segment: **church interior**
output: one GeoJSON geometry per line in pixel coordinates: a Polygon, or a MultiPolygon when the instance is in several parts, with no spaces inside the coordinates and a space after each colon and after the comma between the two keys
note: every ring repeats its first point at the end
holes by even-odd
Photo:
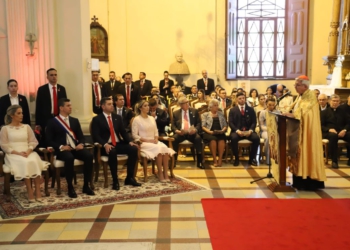
{"type": "MultiPolygon", "coordinates": [[[[72,105],[72,116],[79,119],[85,136],[89,137],[89,125],[93,116],[91,94],[91,71],[97,66],[92,61],[92,47],[90,24],[97,21],[108,33],[108,60],[100,58],[97,65],[101,76],[108,81],[110,71],[115,71],[117,77],[131,71],[134,80],[138,80],[139,72],[145,72],[155,86],[163,78],[163,74],[175,60],[176,53],[181,52],[190,72],[184,78],[184,83],[189,87],[196,84],[203,70],[229,93],[238,86],[239,79],[228,79],[226,70],[227,36],[227,16],[230,0],[57,0],[0,0],[0,96],[8,94],[6,83],[9,79],[17,79],[19,93],[27,97],[31,118],[35,117],[35,102],[37,89],[47,83],[46,69],[57,68],[58,83],[64,86],[72,105]]],[[[58,211],[0,220],[0,249],[6,245],[82,244],[82,250],[85,244],[100,243],[108,244],[125,243],[126,249],[148,249],[136,245],[149,242],[152,249],[163,250],[189,249],[194,250],[213,249],[201,201],[205,198],[337,199],[350,197],[350,171],[344,151],[340,156],[339,169],[332,169],[329,163],[325,165],[326,176],[325,189],[315,191],[273,192],[267,187],[273,181],[269,178],[252,183],[255,179],[266,176],[268,169],[266,163],[255,166],[248,165],[247,155],[243,156],[239,166],[235,167],[229,162],[218,168],[207,167],[203,170],[196,167],[191,154],[187,149],[188,154],[178,159],[174,173],[177,178],[183,178],[199,186],[198,190],[170,195],[165,194],[152,197],[140,198],[58,211]]],[[[307,75],[310,80],[310,89],[318,89],[327,95],[339,94],[344,102],[349,95],[350,71],[347,22],[350,11],[350,0],[321,1],[317,0],[292,0],[298,4],[308,4],[308,20],[302,23],[307,35],[307,43],[305,67],[296,70],[295,75],[307,75]]],[[[250,88],[255,88],[260,93],[265,93],[267,87],[274,84],[283,84],[295,95],[295,78],[267,79],[256,78],[249,81],[250,88]]],[[[291,182],[293,176],[287,172],[286,182],[291,182]]],[[[50,188],[50,192],[55,193],[55,188],[50,188]]],[[[175,75],[169,76],[175,81],[175,75]]]]}

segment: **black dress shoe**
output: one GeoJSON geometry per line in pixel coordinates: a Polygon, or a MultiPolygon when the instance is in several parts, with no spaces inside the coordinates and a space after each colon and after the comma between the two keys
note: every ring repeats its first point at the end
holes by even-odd
{"type": "Polygon", "coordinates": [[[86,195],[91,195],[91,196],[95,195],[94,191],[91,190],[90,187],[86,186],[84,186],[82,192],[83,193],[88,194],[86,195]]]}
{"type": "Polygon", "coordinates": [[[134,178],[126,178],[124,184],[127,185],[137,186],[141,186],[141,184],[137,182],[134,178]]]}
{"type": "Polygon", "coordinates": [[[340,168],[339,167],[337,162],[332,162],[332,168],[336,169],[340,168]]]}
{"type": "Polygon", "coordinates": [[[257,159],[252,159],[254,160],[249,161],[249,164],[255,166],[259,165],[258,164],[256,160],[257,159]]]}
{"type": "Polygon", "coordinates": [[[205,169],[206,168],[202,165],[204,164],[198,164],[197,167],[201,169],[205,169]]]}
{"type": "Polygon", "coordinates": [[[75,188],[69,188],[68,191],[68,196],[71,198],[77,198],[77,195],[74,189],[75,188]]]}
{"type": "Polygon", "coordinates": [[[112,186],[112,190],[116,190],[116,191],[120,190],[120,186],[118,181],[116,182],[114,182],[112,186]]]}
{"type": "Polygon", "coordinates": [[[235,166],[239,166],[239,160],[237,159],[235,160],[233,165],[235,166]]]}

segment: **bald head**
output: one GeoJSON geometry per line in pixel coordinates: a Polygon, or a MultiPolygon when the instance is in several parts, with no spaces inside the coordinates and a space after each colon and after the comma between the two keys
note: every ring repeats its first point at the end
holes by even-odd
{"type": "Polygon", "coordinates": [[[282,84],[278,84],[277,86],[277,90],[280,92],[284,91],[283,90],[283,85],[282,84]]]}
{"type": "Polygon", "coordinates": [[[323,108],[325,108],[327,104],[328,100],[328,99],[327,95],[323,94],[320,94],[318,97],[318,101],[320,106],[323,108]]]}

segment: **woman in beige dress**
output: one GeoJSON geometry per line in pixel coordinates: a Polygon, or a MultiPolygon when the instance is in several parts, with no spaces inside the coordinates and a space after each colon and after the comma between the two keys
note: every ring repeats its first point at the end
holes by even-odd
{"type": "Polygon", "coordinates": [[[38,144],[38,143],[30,126],[26,124],[22,124],[23,114],[21,106],[17,105],[12,105],[7,110],[5,118],[5,125],[0,132],[0,143],[2,150],[6,153],[5,158],[5,164],[11,167],[11,175],[14,175],[15,180],[23,180],[27,188],[28,196],[28,200],[31,204],[36,200],[40,202],[42,201],[40,189],[40,183],[41,173],[45,165],[36,152],[32,151],[38,144]],[[31,184],[30,179],[34,179],[35,189],[35,198],[31,184]]]}
{"type": "Polygon", "coordinates": [[[168,174],[168,168],[169,156],[172,156],[175,152],[173,149],[169,148],[163,143],[158,140],[158,131],[155,119],[154,117],[148,115],[149,111],[149,105],[147,101],[142,100],[138,103],[135,106],[136,117],[134,119],[132,123],[132,135],[134,139],[141,142],[141,152],[145,154],[148,159],[156,159],[156,163],[158,170],[158,177],[160,182],[170,182],[168,174]]]}

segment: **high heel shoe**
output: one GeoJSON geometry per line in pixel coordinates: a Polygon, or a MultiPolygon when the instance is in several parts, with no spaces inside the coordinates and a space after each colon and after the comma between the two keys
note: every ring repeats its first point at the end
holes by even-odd
{"type": "Polygon", "coordinates": [[[28,203],[35,203],[36,202],[35,199],[28,199],[28,203]]]}
{"type": "Polygon", "coordinates": [[[169,179],[165,179],[165,183],[166,182],[170,183],[172,181],[169,179]]]}
{"type": "Polygon", "coordinates": [[[41,198],[38,198],[34,199],[38,202],[42,203],[43,202],[43,198],[39,197],[41,198]]]}

